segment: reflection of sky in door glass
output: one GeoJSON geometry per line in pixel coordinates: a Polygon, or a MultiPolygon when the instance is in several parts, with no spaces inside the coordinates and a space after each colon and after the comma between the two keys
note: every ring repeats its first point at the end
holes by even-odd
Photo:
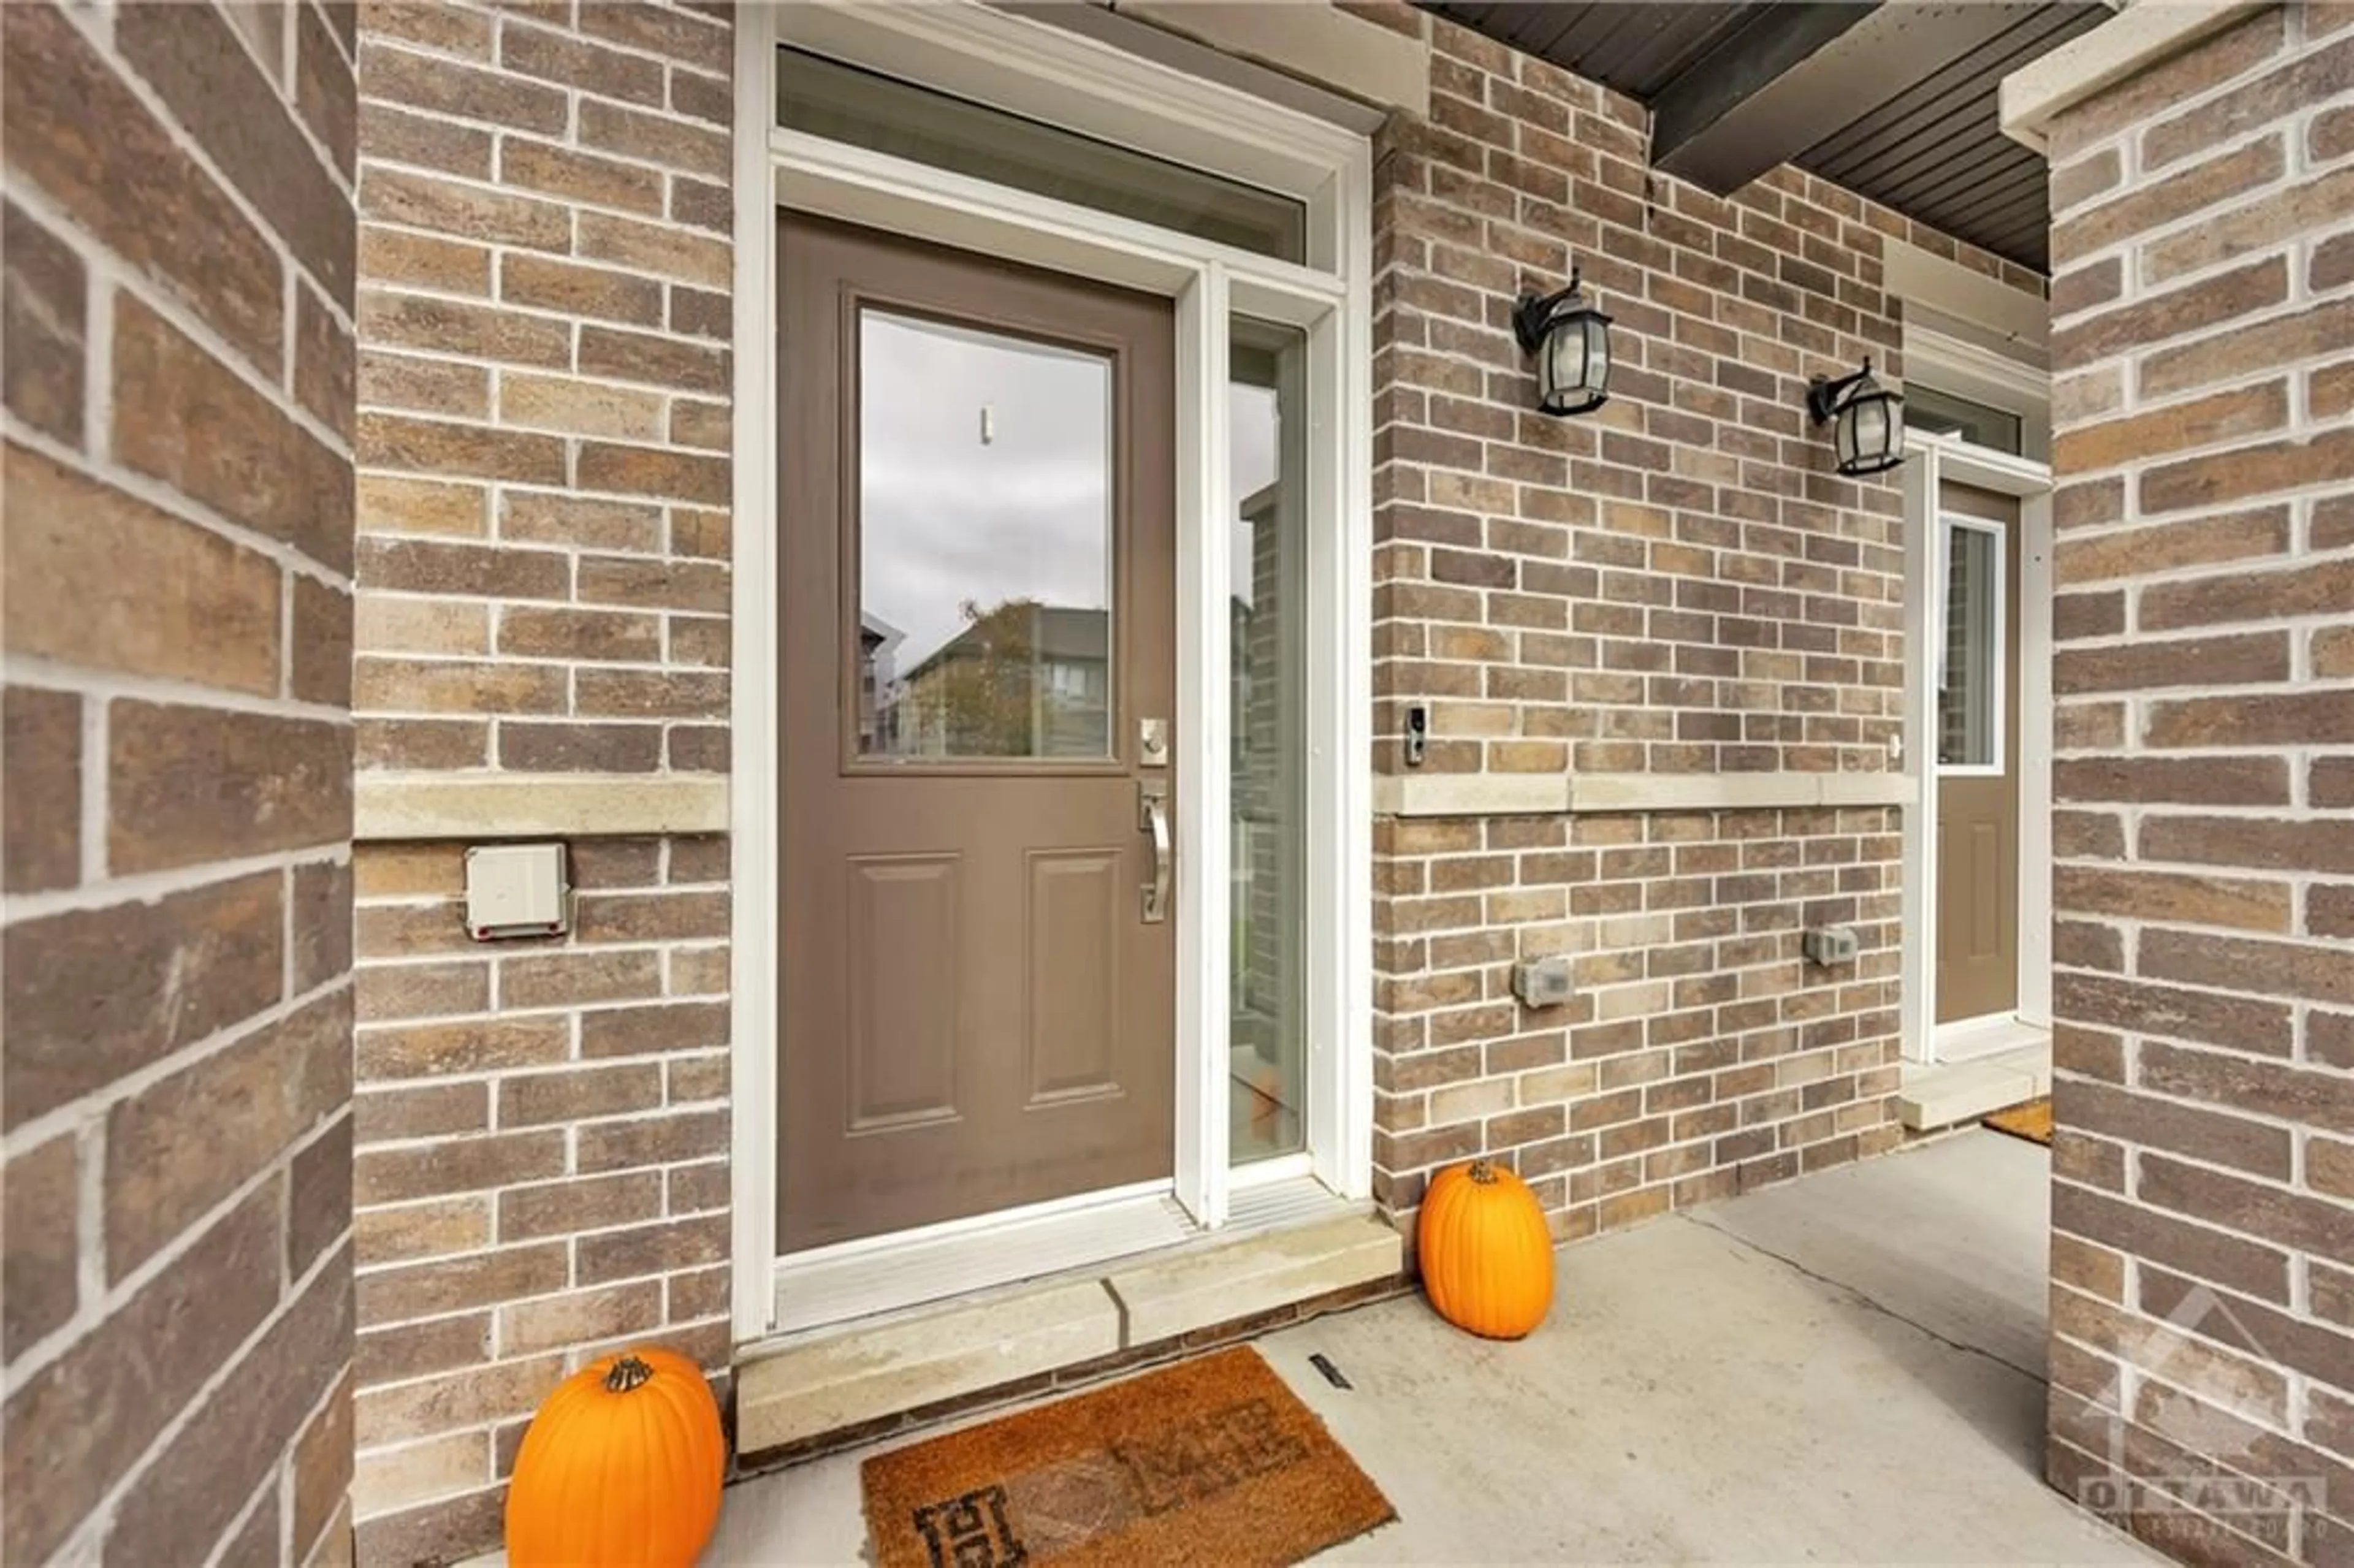
{"type": "Polygon", "coordinates": [[[982,613],[1011,599],[1097,610],[1108,609],[1111,458],[1109,362],[1097,355],[950,325],[869,312],[861,316],[860,372],[861,596],[863,611],[900,633],[895,664],[904,674],[966,627],[968,603],[982,613]]]}
{"type": "Polygon", "coordinates": [[[1278,400],[1275,388],[1229,383],[1230,515],[1232,519],[1232,560],[1237,564],[1233,575],[1235,597],[1248,606],[1254,593],[1248,566],[1252,558],[1252,529],[1239,515],[1243,501],[1278,480],[1278,400]]]}

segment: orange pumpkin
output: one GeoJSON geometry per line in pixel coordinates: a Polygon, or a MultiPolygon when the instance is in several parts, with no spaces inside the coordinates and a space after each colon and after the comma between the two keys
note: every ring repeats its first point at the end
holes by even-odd
{"type": "Polygon", "coordinates": [[[1542,1208],[1530,1188],[1513,1171],[1483,1160],[1443,1171],[1429,1184],[1418,1217],[1417,1247],[1424,1288],[1434,1308],[1450,1323],[1488,1339],[1521,1339],[1544,1319],[1554,1291],[1554,1260],[1552,1238],[1542,1208]]]}
{"type": "Polygon", "coordinates": [[[716,1401],[700,1368],[682,1355],[657,1349],[639,1349],[599,1360],[567,1380],[539,1407],[518,1452],[506,1504],[505,1546],[513,1568],[689,1568],[708,1540],[719,1516],[726,1449],[716,1401]]]}

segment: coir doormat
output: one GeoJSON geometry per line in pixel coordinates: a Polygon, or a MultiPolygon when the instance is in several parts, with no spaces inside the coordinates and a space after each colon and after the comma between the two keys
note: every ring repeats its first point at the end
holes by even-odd
{"type": "Polygon", "coordinates": [[[1253,1349],[1244,1346],[878,1456],[861,1467],[864,1510],[877,1568],[1004,1568],[1033,1563],[1156,1564],[1166,1568],[1289,1564],[1393,1520],[1388,1500],[1253,1349]]]}
{"type": "Polygon", "coordinates": [[[2053,1134],[2053,1112],[2051,1097],[2045,1097],[1984,1117],[1982,1124],[1988,1128],[2046,1146],[2052,1142],[2053,1134]]]}

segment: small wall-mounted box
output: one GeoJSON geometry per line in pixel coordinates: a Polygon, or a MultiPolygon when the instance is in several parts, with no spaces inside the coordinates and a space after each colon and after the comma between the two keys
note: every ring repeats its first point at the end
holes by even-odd
{"type": "Polygon", "coordinates": [[[1858,959],[1861,940],[1853,927],[1841,926],[1806,929],[1802,936],[1802,949],[1807,959],[1819,965],[1829,966],[1852,963],[1858,959]]]}
{"type": "Polygon", "coordinates": [[[1566,1004],[1574,994],[1574,978],[1571,959],[1565,954],[1522,960],[1514,965],[1511,977],[1512,991],[1527,1007],[1543,1008],[1566,1004]]]}
{"type": "Polygon", "coordinates": [[[541,938],[561,935],[567,929],[568,895],[565,845],[558,843],[477,846],[468,850],[465,858],[468,930],[477,941],[515,938],[541,938]]]}

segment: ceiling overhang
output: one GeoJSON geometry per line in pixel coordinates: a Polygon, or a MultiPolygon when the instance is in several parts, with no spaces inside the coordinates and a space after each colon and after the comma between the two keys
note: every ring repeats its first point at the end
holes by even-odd
{"type": "Polygon", "coordinates": [[[1659,169],[1724,195],[1783,163],[1796,164],[1937,228],[2038,270],[2048,269],[2048,184],[2043,159],[2002,133],[1998,101],[2002,79],[2112,16],[2107,0],[1815,0],[1811,3],[1490,4],[1476,0],[1421,0],[1427,9],[1642,101],[1652,110],[1651,161],[1659,169]]]}

